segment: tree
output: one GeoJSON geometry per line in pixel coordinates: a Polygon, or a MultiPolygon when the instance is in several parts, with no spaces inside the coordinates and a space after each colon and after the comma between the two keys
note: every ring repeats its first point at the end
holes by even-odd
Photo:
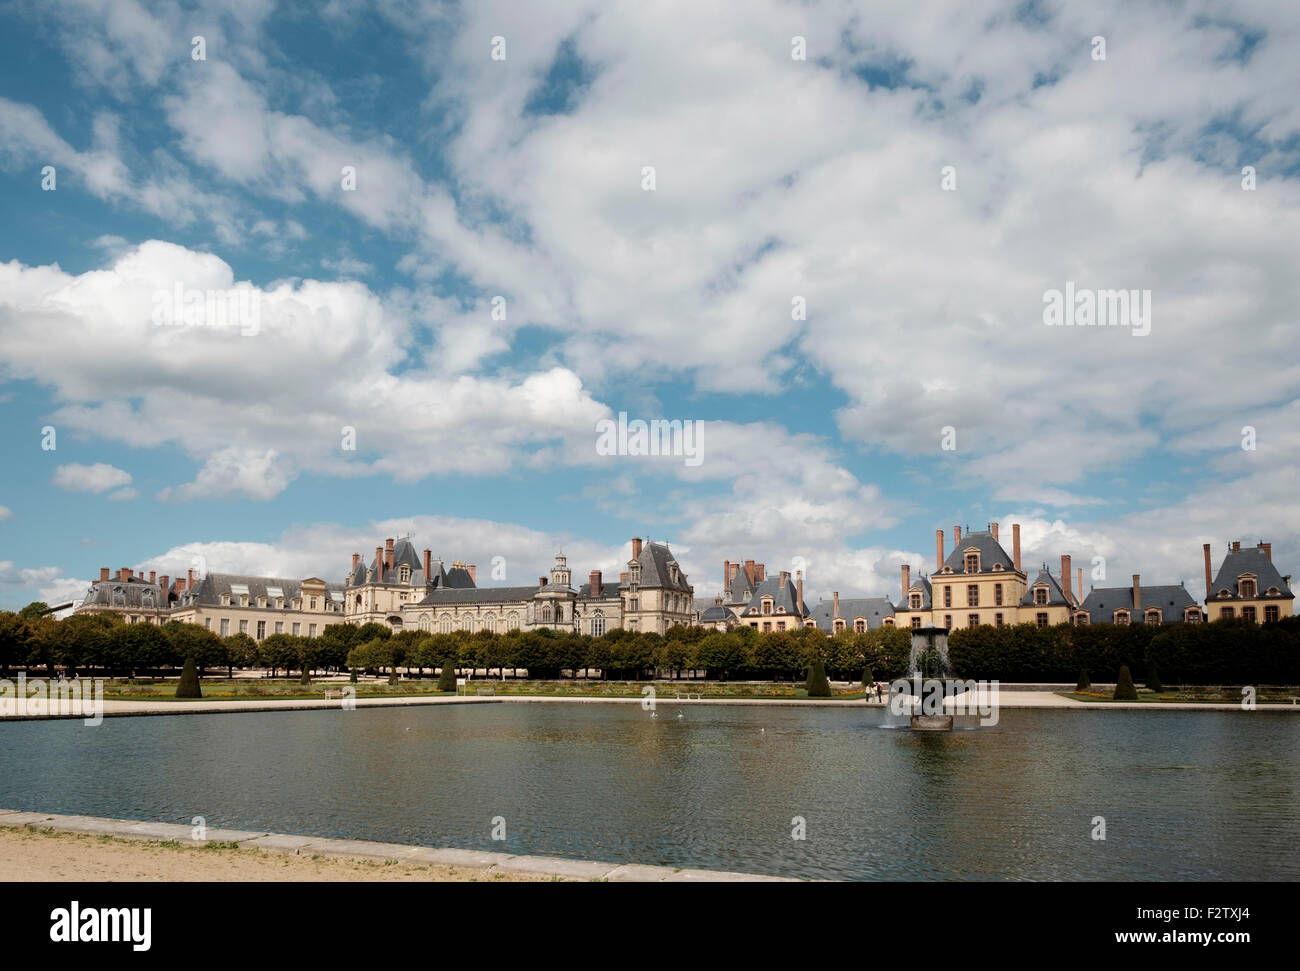
{"type": "Polygon", "coordinates": [[[202,697],[198,669],[193,657],[186,657],[175,695],[177,699],[196,699],[202,697]]]}
{"type": "Polygon", "coordinates": [[[1091,683],[1086,668],[1081,668],[1079,674],[1075,692],[1084,692],[1091,689],[1091,683]]]}
{"type": "Polygon", "coordinates": [[[1161,692],[1165,690],[1160,680],[1154,660],[1147,661],[1146,683],[1146,687],[1154,692],[1161,692]]]}
{"type": "Polygon", "coordinates": [[[25,620],[35,620],[45,616],[51,612],[51,608],[44,602],[32,602],[19,610],[18,616],[25,620]]]}
{"type": "Polygon", "coordinates": [[[1120,669],[1115,690],[1113,696],[1113,700],[1134,701],[1138,700],[1138,695],[1128,665],[1123,665],[1120,669]]]}
{"type": "Polygon", "coordinates": [[[231,666],[243,669],[257,667],[261,662],[261,654],[257,642],[249,635],[245,633],[236,633],[228,636],[224,639],[228,662],[231,666]]]}
{"type": "Polygon", "coordinates": [[[25,662],[28,652],[27,642],[31,634],[30,627],[18,612],[0,611],[0,670],[7,678],[12,664],[25,662]]]}
{"type": "Polygon", "coordinates": [[[456,673],[453,659],[449,656],[443,659],[439,678],[437,686],[438,691],[455,693],[457,687],[456,680],[456,673]]]}
{"type": "Polygon", "coordinates": [[[814,657],[810,665],[806,685],[808,697],[813,698],[831,698],[831,688],[825,671],[824,664],[820,657],[814,657]]]}

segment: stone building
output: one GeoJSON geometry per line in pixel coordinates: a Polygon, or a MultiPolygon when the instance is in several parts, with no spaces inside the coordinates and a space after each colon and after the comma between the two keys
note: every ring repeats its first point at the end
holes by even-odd
{"type": "Polygon", "coordinates": [[[1181,584],[1175,585],[1142,586],[1139,574],[1133,574],[1131,586],[1112,588],[1092,588],[1079,609],[1073,612],[1072,621],[1077,625],[1101,623],[1130,624],[1136,623],[1159,624],[1180,622],[1200,623],[1204,616],[1202,609],[1181,584]]]}
{"type": "Polygon", "coordinates": [[[1215,577],[1211,578],[1211,547],[1209,543],[1203,545],[1206,586],[1206,607],[1210,620],[1238,618],[1259,622],[1269,622],[1293,615],[1294,595],[1290,587],[1291,576],[1282,576],[1272,563],[1271,544],[1260,541],[1256,547],[1243,549],[1239,541],[1233,541],[1215,577]]]}
{"type": "Polygon", "coordinates": [[[894,626],[896,622],[894,605],[886,598],[841,598],[837,590],[830,601],[819,601],[809,614],[810,626],[815,625],[824,632],[832,635],[842,630],[864,632],[886,626],[894,626]]]}
{"type": "Polygon", "coordinates": [[[216,573],[209,573],[181,591],[172,602],[169,619],[198,624],[223,637],[242,632],[259,641],[273,634],[289,634],[310,637],[318,636],[326,626],[345,622],[343,584],[329,584],[317,577],[301,580],[216,573]]]}
{"type": "Polygon", "coordinates": [[[766,577],[753,589],[746,606],[737,611],[739,622],[764,633],[797,629],[806,625],[815,624],[803,597],[803,578],[800,570],[793,579],[788,571],[782,571],[775,577],[766,577]]]}

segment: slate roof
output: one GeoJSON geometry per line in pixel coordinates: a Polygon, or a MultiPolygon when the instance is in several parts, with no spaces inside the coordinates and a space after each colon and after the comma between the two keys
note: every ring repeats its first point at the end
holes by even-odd
{"type": "Polygon", "coordinates": [[[1238,578],[1245,574],[1254,574],[1257,578],[1257,597],[1252,599],[1294,599],[1294,594],[1266,553],[1257,547],[1228,552],[1214,580],[1211,591],[1207,593],[1207,602],[1241,599],[1236,596],[1238,578]],[[1271,588],[1276,588],[1279,592],[1270,596],[1267,592],[1271,588]],[[1229,592],[1225,597],[1221,592],[1225,589],[1229,592]]]}
{"type": "MultiPolygon", "coordinates": [[[[1152,586],[1142,585],[1142,613],[1148,608],[1158,607],[1162,610],[1162,622],[1182,622],[1186,607],[1199,606],[1182,585],[1152,586]]],[[[1121,609],[1133,610],[1132,585],[1115,588],[1092,588],[1082,604],[1082,608],[1088,612],[1090,623],[1113,623],[1115,611],[1121,609]]],[[[1142,614],[1130,614],[1130,623],[1143,623],[1142,614]]]]}
{"type": "MultiPolygon", "coordinates": [[[[856,618],[863,618],[866,622],[868,631],[882,627],[884,618],[893,616],[895,612],[893,604],[886,598],[841,598],[839,602],[839,615],[847,630],[852,630],[856,618]]],[[[811,616],[823,632],[834,633],[834,600],[821,600],[812,610],[811,616]]]]}
{"type": "Polygon", "coordinates": [[[1020,606],[1074,606],[1065,596],[1060,584],[1047,568],[1042,567],[1036,578],[1031,582],[1025,594],[1019,602],[1020,606]],[[1046,583],[1048,590],[1048,601],[1046,605],[1036,603],[1034,595],[1034,587],[1041,583],[1046,583]]]}
{"type": "Polygon", "coordinates": [[[656,543],[647,541],[643,545],[640,556],[634,561],[641,565],[640,587],[649,589],[660,588],[690,593],[692,589],[685,575],[666,544],[656,543]],[[677,565],[677,582],[673,583],[671,569],[672,565],[677,565]]]}
{"type": "Polygon", "coordinates": [[[775,577],[768,577],[758,585],[749,604],[738,610],[742,617],[763,616],[761,609],[762,599],[769,596],[773,598],[773,616],[784,608],[782,616],[792,616],[805,617],[808,613],[806,603],[796,606],[798,599],[797,589],[794,582],[788,578],[782,585],[779,575],[775,577]]]}
{"type": "MultiPolygon", "coordinates": [[[[602,578],[600,589],[596,591],[595,599],[617,598],[619,595],[619,584],[616,582],[606,581],[602,578]]],[[[593,599],[591,591],[591,584],[587,583],[582,585],[578,590],[578,599],[593,599]]]]}
{"type": "Polygon", "coordinates": [[[992,573],[994,565],[1000,565],[999,573],[1014,570],[1013,559],[992,535],[991,531],[975,531],[964,535],[945,561],[945,568],[951,567],[953,574],[966,574],[964,557],[968,551],[977,550],[980,555],[980,573],[992,573]]]}
{"type": "Polygon", "coordinates": [[[80,606],[94,606],[125,607],[139,609],[152,609],[166,606],[160,586],[134,577],[125,581],[114,579],[96,582],[88,590],[80,606]]]}
{"type": "Polygon", "coordinates": [[[747,603],[760,581],[750,579],[744,564],[740,563],[737,572],[736,576],[730,580],[724,589],[722,594],[725,604],[742,604],[747,603]]]}
{"type": "Polygon", "coordinates": [[[436,588],[432,590],[418,602],[418,606],[439,607],[461,604],[504,603],[515,603],[532,600],[539,591],[547,588],[535,586],[524,586],[520,587],[506,587],[464,588],[458,587],[436,588]]]}
{"type": "MultiPolygon", "coordinates": [[[[919,586],[922,594],[922,602],[920,610],[932,610],[932,587],[930,579],[923,575],[909,582],[911,586],[919,586]]],[[[916,609],[909,606],[911,589],[909,588],[903,602],[895,606],[895,611],[902,611],[916,609]]]]}
{"type": "Polygon", "coordinates": [[[715,623],[728,621],[735,616],[734,612],[729,608],[723,605],[713,604],[701,613],[700,620],[703,623],[715,623]]]}
{"type": "MultiPolygon", "coordinates": [[[[232,605],[238,605],[240,596],[232,591],[235,586],[247,587],[250,606],[256,606],[260,597],[268,597],[268,607],[274,607],[275,595],[267,591],[279,588],[283,593],[285,609],[290,608],[293,600],[302,596],[302,580],[217,573],[209,573],[196,583],[193,590],[187,590],[177,602],[181,605],[220,606],[222,594],[232,594],[232,605]]],[[[327,599],[333,602],[340,602],[344,588],[341,584],[326,583],[327,599]]]]}
{"type": "MultiPolygon", "coordinates": [[[[391,570],[385,566],[384,573],[385,583],[396,582],[397,570],[403,565],[411,567],[411,586],[428,586],[428,580],[424,577],[422,557],[408,540],[404,538],[396,541],[394,545],[393,566],[391,570]]],[[[351,578],[350,586],[362,586],[368,582],[368,578],[377,571],[378,561],[373,555],[369,561],[359,560],[355,569],[349,569],[348,574],[351,578]]],[[[449,574],[439,561],[437,565],[433,582],[441,586],[449,574]]],[[[468,586],[473,586],[473,581],[468,579],[468,571],[454,567],[451,573],[463,573],[468,586]]]]}

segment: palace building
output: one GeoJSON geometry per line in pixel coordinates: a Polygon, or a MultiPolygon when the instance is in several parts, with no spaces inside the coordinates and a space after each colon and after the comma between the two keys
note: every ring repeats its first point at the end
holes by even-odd
{"type": "Polygon", "coordinates": [[[1207,594],[1206,605],[1210,620],[1240,618],[1251,621],[1269,622],[1293,615],[1294,595],[1290,587],[1291,576],[1281,576],[1272,563],[1271,544],[1261,540],[1256,547],[1243,549],[1239,541],[1233,541],[1216,577],[1211,578],[1211,545],[1204,543],[1203,550],[1207,594]]]}

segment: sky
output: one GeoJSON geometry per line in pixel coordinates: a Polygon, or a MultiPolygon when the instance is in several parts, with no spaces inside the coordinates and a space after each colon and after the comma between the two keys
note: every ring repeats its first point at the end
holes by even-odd
{"type": "Polygon", "coordinates": [[[1021,522],[1026,569],[1070,554],[1095,586],[1181,582],[1203,596],[1201,544],[1270,541],[1281,573],[1300,572],[1298,246],[1300,239],[1300,5],[1260,0],[950,2],[538,3],[6,0],[0,21],[0,609],[79,597],[101,566],[342,579],[352,558],[402,534],[441,559],[479,564],[480,583],[530,584],[562,549],[576,576],[624,569],[633,535],[669,543],[705,604],[719,592],[724,558],[806,572],[806,597],[898,596],[899,564],[934,569],[934,530],[1021,522]],[[615,454],[598,447],[600,422],[618,417],[696,422],[698,456],[615,454]],[[1048,326],[1049,294],[1133,290],[1132,316],[1113,326],[1048,326]]]}

